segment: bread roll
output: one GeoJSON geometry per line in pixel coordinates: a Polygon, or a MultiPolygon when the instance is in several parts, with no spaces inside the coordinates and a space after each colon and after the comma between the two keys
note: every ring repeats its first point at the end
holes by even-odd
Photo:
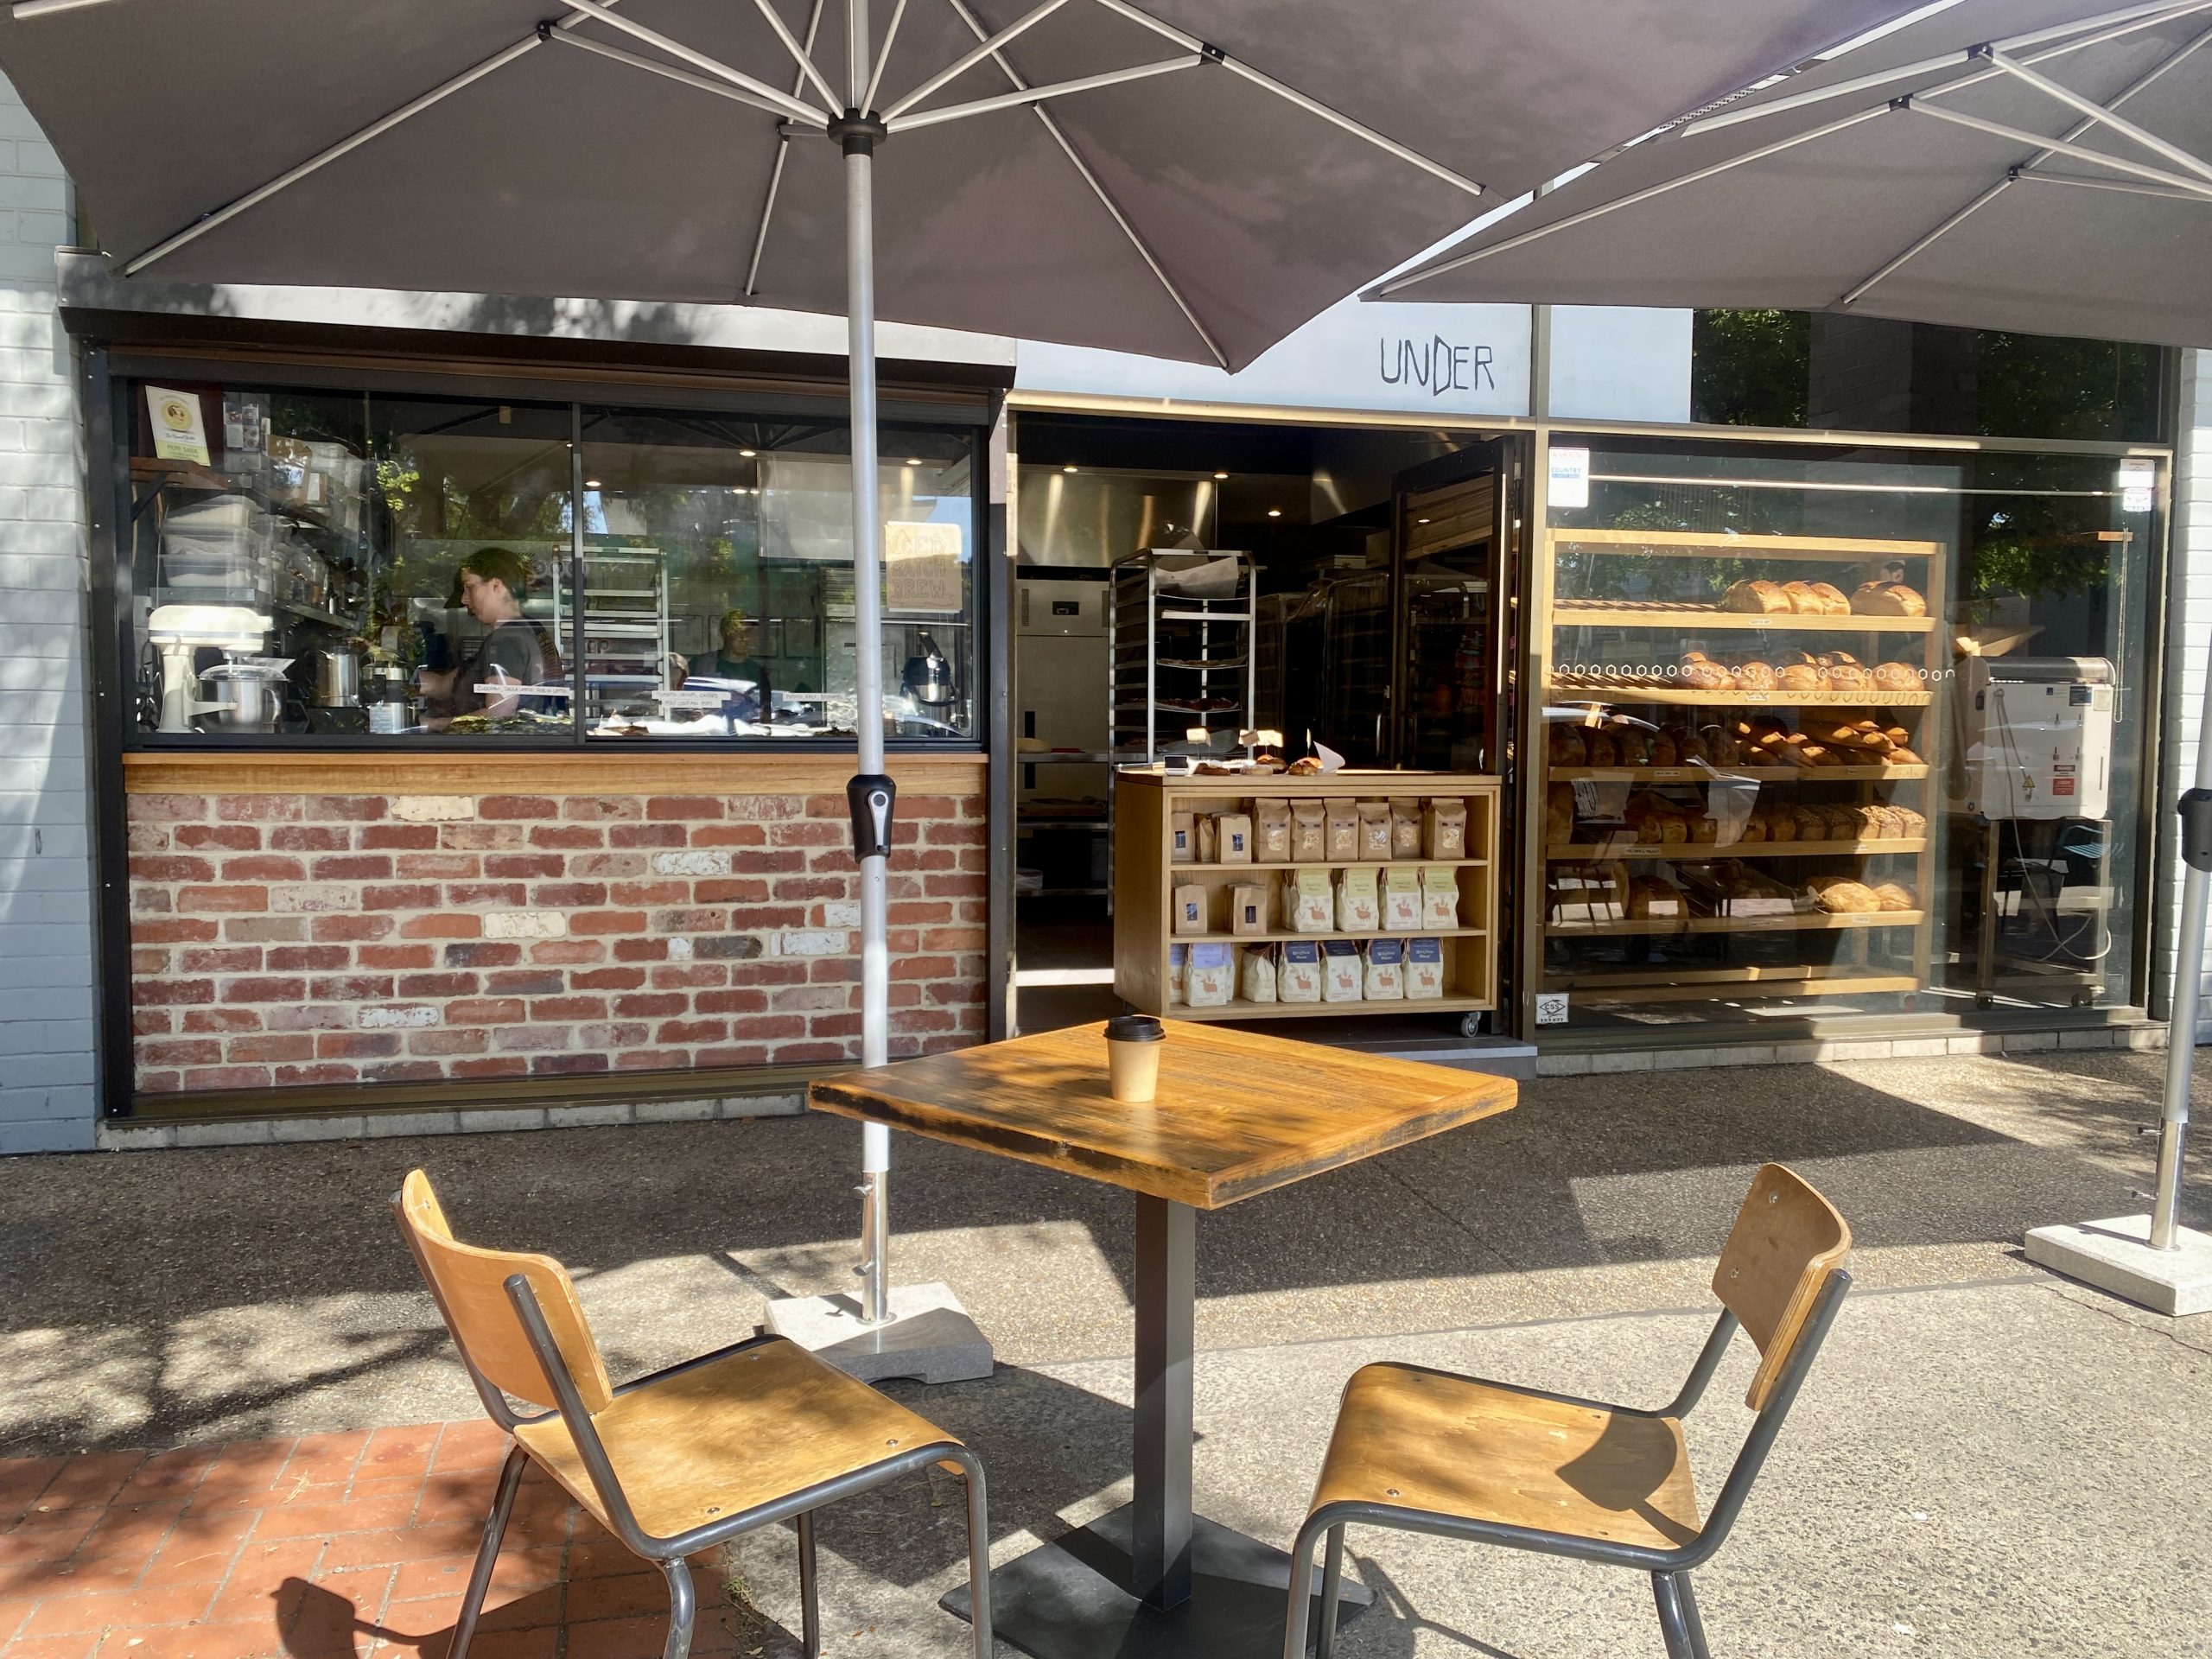
{"type": "Polygon", "coordinates": [[[1884,908],[1882,901],[1874,891],[1859,881],[1842,877],[1823,876],[1813,878],[1808,887],[1808,894],[1821,909],[1830,913],[1872,913],[1884,908]]]}
{"type": "Polygon", "coordinates": [[[1780,691],[1818,693],[1827,689],[1827,678],[1818,668],[1808,664],[1794,664],[1777,671],[1776,689],[1780,691]]]}
{"type": "Polygon", "coordinates": [[[1763,660],[1752,659],[1737,664],[1733,671],[1736,688],[1746,691],[1771,691],[1777,687],[1777,671],[1771,664],[1763,660]]]}
{"type": "Polygon", "coordinates": [[[1908,664],[1896,661],[1887,661],[1876,665],[1872,671],[1872,683],[1875,689],[1895,691],[1916,691],[1923,687],[1922,672],[1908,664]]]}
{"type": "Polygon", "coordinates": [[[1897,883],[1884,883],[1872,889],[1881,910],[1886,912],[1910,912],[1917,909],[1917,901],[1910,889],[1897,883]]]}
{"type": "Polygon", "coordinates": [[[1770,581],[1754,579],[1737,582],[1725,590],[1719,601],[1719,608],[1727,612],[1768,614],[1789,613],[1793,607],[1789,598],[1781,585],[1770,581]]]}
{"type": "Polygon", "coordinates": [[[1851,596],[1849,609],[1859,614],[1924,617],[1927,613],[1926,600],[1921,594],[1901,582],[1875,581],[1861,584],[1851,596]]]}

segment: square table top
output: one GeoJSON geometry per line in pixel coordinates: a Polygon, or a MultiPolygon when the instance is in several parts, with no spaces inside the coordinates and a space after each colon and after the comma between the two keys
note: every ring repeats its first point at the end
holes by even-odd
{"type": "Polygon", "coordinates": [[[1214,1209],[1512,1108],[1518,1087],[1505,1078],[1168,1019],[1155,1102],[1133,1105],[1111,1099],[1102,1022],[830,1076],[812,1084],[809,1099],[815,1109],[879,1122],[1203,1209],[1214,1209]]]}

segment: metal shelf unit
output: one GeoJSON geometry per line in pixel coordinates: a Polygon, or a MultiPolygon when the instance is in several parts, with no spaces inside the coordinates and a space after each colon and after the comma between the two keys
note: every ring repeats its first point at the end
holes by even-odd
{"type": "MultiPolygon", "coordinates": [[[[666,555],[657,548],[616,547],[587,550],[582,556],[579,651],[584,690],[583,721],[594,724],[626,703],[634,704],[667,685],[671,637],[666,555]]],[[[568,601],[556,573],[553,595],[556,626],[565,650],[569,645],[568,601]]]]}
{"type": "Polygon", "coordinates": [[[1111,747],[1125,759],[1150,763],[1193,726],[1247,728],[1254,722],[1256,573],[1250,555],[1239,552],[1181,553],[1154,550],[1135,554],[1115,565],[1109,620],[1111,747]],[[1236,561],[1235,586],[1225,595],[1202,597],[1174,590],[1178,581],[1211,560],[1236,561]]]}

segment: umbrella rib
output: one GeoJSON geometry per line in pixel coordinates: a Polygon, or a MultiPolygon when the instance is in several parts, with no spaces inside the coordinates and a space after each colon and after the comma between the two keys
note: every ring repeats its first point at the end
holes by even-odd
{"type": "MultiPolygon", "coordinates": [[[[2063,42],[2031,55],[2028,61],[2037,62],[2106,42],[2126,34],[2204,10],[2212,0],[2156,0],[1991,42],[1994,49],[2009,52],[2058,41],[2063,42]],[[2083,29],[2095,31],[2076,39],[2063,38],[2083,29]]],[[[1976,63],[1976,48],[1967,48],[1839,81],[1829,86],[1720,112],[1685,124],[1676,136],[1684,137],[1715,130],[1893,84],[1900,80],[1976,63]]],[[[1941,90],[1959,90],[1997,72],[1985,69],[1979,74],[1941,90]]]]}
{"type": "Polygon", "coordinates": [[[763,111],[781,116],[786,112],[782,105],[747,92],[735,86],[605,43],[573,35],[561,36],[564,42],[608,60],[632,67],[677,83],[701,90],[763,111]]]}
{"type": "Polygon", "coordinates": [[[880,87],[888,65],[891,51],[908,3],[908,0],[896,0],[861,103],[862,112],[874,109],[880,87]]]}
{"type": "Polygon", "coordinates": [[[1896,105],[1887,104],[1864,110],[1749,151],[1728,156],[1688,174],[1673,176],[1622,197],[1600,203],[1499,242],[1468,252],[1449,261],[1405,274],[1384,283],[1372,291],[1386,296],[1503,252],[1530,244],[1555,232],[1588,222],[1890,113],[1896,105]]]}
{"type": "Polygon", "coordinates": [[[1988,59],[1997,68],[2082,114],[2088,124],[2103,124],[2165,159],[2212,181],[2212,167],[2193,154],[2118,114],[2107,105],[2095,102],[1993,48],[1988,59]]]}
{"type": "Polygon", "coordinates": [[[771,0],[755,0],[756,5],[779,40],[794,59],[804,79],[813,82],[831,111],[839,110],[840,103],[835,90],[811,58],[810,50],[800,44],[789,29],[771,0]]]}
{"type": "Polygon", "coordinates": [[[2074,143],[1909,99],[1899,99],[1891,105],[2037,149],[2126,172],[2150,181],[2183,188],[2202,196],[2212,197],[2212,184],[2074,143]]]}
{"type": "MultiPolygon", "coordinates": [[[[1120,229],[1224,372],[1230,367],[1226,354],[1116,201],[1052,115],[1040,105],[1032,110],[1100,204],[1120,229]]],[[[984,27],[963,0],[947,0],[969,29],[980,38],[985,35],[984,27]]],[[[993,59],[1016,89],[1027,89],[1027,82],[1002,52],[994,50],[993,59]]]]}
{"type": "Polygon", "coordinates": [[[1046,99],[1105,87],[1201,66],[1208,60],[1202,55],[1194,54],[1006,92],[952,105],[946,105],[902,117],[886,117],[887,127],[895,134],[1007,109],[1035,105],[1046,99]]]}
{"type": "Polygon", "coordinates": [[[2189,190],[2125,180],[2098,179],[2023,168],[2017,176],[2018,181],[2040,182],[2136,194],[2165,200],[2204,204],[2209,199],[2189,190]]]}
{"type": "MultiPolygon", "coordinates": [[[[760,212],[760,220],[742,292],[748,296],[756,294],[758,278],[782,178],[789,156],[790,136],[779,130],[777,149],[760,212]]],[[[810,55],[817,37],[826,0],[813,0],[805,41],[810,55]]],[[[897,19],[894,14],[893,27],[895,31],[897,19]]]]}
{"type": "Polygon", "coordinates": [[[1041,3],[997,32],[979,42],[973,49],[894,102],[881,113],[887,124],[894,123],[899,116],[1040,22],[1066,3],[1066,0],[1043,0],[1041,3]]]}
{"type": "Polygon", "coordinates": [[[557,31],[564,31],[582,19],[575,14],[548,29],[545,25],[507,48],[443,82],[249,192],[213,210],[124,264],[123,276],[130,276],[412,118],[535,49],[557,31]]]}
{"type": "MultiPolygon", "coordinates": [[[[2206,198],[2179,188],[2118,181],[2063,178],[2032,170],[2056,152],[2044,148],[2026,162],[2008,170],[2006,176],[1985,190],[1972,201],[1839,298],[1838,307],[1849,307],[2020,179],[2040,179],[2202,201],[2206,198]]],[[[2062,137],[2068,142],[2083,136],[2113,109],[2151,86],[2212,38],[2212,30],[2207,30],[2190,40],[2113,96],[2095,116],[2086,116],[2062,137]]]]}
{"type": "Polygon", "coordinates": [[[1153,16],[1126,0],[1095,0],[1096,3],[1202,55],[1257,86],[1474,196],[1484,194],[1484,187],[1420,152],[1369,127],[1173,25],[1153,16]]]}
{"type": "Polygon", "coordinates": [[[641,23],[612,11],[601,0],[559,0],[561,3],[613,27],[716,78],[766,99],[784,114],[809,124],[827,128],[831,115],[641,23]]]}

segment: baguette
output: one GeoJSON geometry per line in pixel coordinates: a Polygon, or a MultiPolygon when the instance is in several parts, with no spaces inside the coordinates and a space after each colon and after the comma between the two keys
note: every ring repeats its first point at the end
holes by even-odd
{"type": "Polygon", "coordinates": [[[1883,753],[1880,758],[1884,764],[1894,766],[1922,766],[1926,764],[1917,754],[1909,748],[1897,747],[1883,753]]]}

